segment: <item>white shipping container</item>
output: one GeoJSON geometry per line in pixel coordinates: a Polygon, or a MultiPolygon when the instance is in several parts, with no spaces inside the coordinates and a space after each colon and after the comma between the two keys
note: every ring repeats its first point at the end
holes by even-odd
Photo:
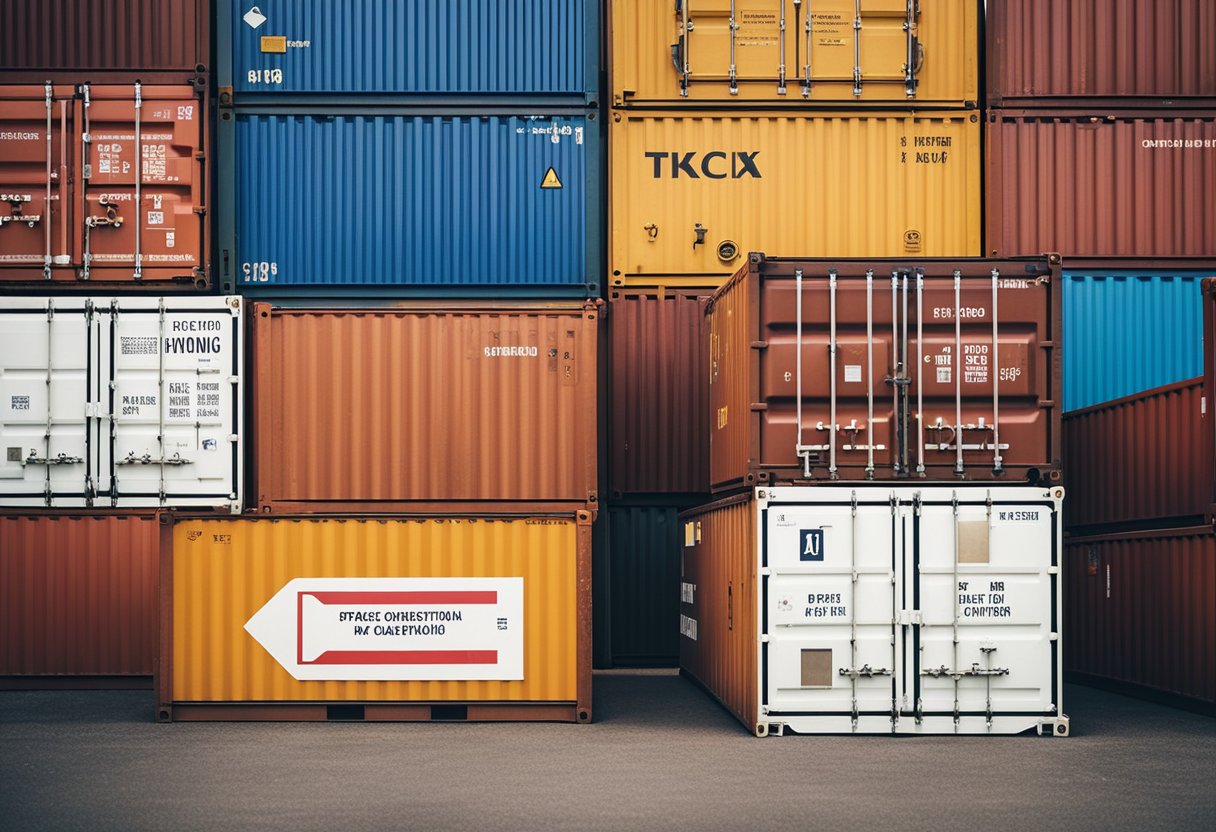
{"type": "Polygon", "coordinates": [[[53,298],[4,298],[0,304],[0,504],[6,507],[180,507],[240,509],[242,504],[243,308],[239,297],[109,297],[53,298]]]}
{"type": "Polygon", "coordinates": [[[1070,727],[1062,706],[1060,554],[1062,550],[1061,487],[819,487],[757,488],[753,495],[722,501],[685,514],[681,604],[681,667],[709,689],[754,733],[1011,734],[1031,730],[1063,737],[1070,727]]]}

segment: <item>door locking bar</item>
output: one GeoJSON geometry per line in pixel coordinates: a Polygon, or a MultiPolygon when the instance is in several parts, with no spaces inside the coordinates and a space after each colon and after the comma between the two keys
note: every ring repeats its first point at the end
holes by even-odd
{"type": "Polygon", "coordinates": [[[177,452],[172,457],[164,458],[153,458],[150,453],[140,456],[136,456],[134,451],[130,451],[127,457],[115,461],[117,465],[165,465],[178,466],[192,464],[192,460],[181,457],[177,452]]]}

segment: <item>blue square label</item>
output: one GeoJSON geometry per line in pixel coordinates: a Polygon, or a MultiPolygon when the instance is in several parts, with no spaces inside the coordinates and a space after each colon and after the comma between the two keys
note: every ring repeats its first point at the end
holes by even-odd
{"type": "Polygon", "coordinates": [[[800,561],[824,562],[824,531],[821,527],[817,529],[800,529],[800,561]]]}

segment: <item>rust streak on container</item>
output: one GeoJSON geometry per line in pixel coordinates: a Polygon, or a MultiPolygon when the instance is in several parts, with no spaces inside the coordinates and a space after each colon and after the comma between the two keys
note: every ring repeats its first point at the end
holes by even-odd
{"type": "Polygon", "coordinates": [[[560,508],[571,510],[597,504],[596,355],[600,310],[595,303],[500,304],[414,303],[388,309],[296,309],[257,304],[253,314],[254,375],[259,379],[254,408],[256,491],[261,512],[291,510],[372,512],[414,510],[446,502],[511,502],[518,511],[560,508]]]}
{"type": "Polygon", "coordinates": [[[708,454],[708,367],[704,307],[712,290],[617,290],[612,293],[609,307],[611,388],[609,394],[610,484],[615,495],[657,493],[705,494],[709,489],[708,454]]]}
{"type": "Polygon", "coordinates": [[[712,488],[719,492],[766,483],[909,478],[914,481],[1058,482],[1060,463],[1060,286],[1058,258],[1014,260],[807,260],[754,255],[710,301],[710,456],[712,488]],[[798,272],[802,272],[802,437],[798,436],[798,272]],[[963,427],[962,471],[959,467],[955,424],[963,427]],[[800,440],[810,459],[810,477],[796,449],[800,440]],[[923,300],[917,300],[917,274],[923,276],[923,300]],[[873,273],[872,298],[868,296],[866,273],[873,273]],[[999,428],[1000,466],[993,445],[998,439],[994,424],[999,428]],[[954,284],[956,270],[961,281],[956,299],[954,284]],[[993,347],[995,315],[999,345],[993,347]],[[837,278],[834,302],[831,276],[837,278]]]}
{"type": "Polygon", "coordinates": [[[146,82],[183,81],[185,75],[206,75],[210,61],[211,2],[207,0],[8,0],[0,5],[0,73],[10,81],[39,82],[48,78],[56,80],[84,72],[93,81],[112,79],[117,73],[135,73],[146,82]]]}
{"type": "Polygon", "coordinates": [[[77,687],[129,687],[132,680],[151,677],[155,652],[158,527],[154,515],[106,512],[87,516],[57,513],[0,514],[0,687],[64,686],[77,687]]]}
{"type": "Polygon", "coordinates": [[[1177,697],[1178,703],[1216,710],[1216,538],[1210,526],[1069,539],[1065,548],[1066,669],[1079,680],[1118,686],[1126,692],[1177,697]]]}
{"type": "Polygon", "coordinates": [[[1116,115],[1090,110],[995,110],[989,113],[986,161],[986,250],[993,258],[1058,252],[1065,258],[1161,257],[1216,257],[1216,112],[1143,111],[1116,115]]]}
{"type": "Polygon", "coordinates": [[[1204,0],[991,0],[987,3],[988,93],[990,103],[1029,105],[1108,102],[1115,106],[1166,104],[1203,107],[1216,100],[1216,4],[1204,0]]]}

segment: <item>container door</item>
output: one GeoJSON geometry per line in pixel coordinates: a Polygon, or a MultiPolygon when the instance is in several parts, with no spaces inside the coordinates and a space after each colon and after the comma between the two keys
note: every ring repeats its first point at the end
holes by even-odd
{"type": "Polygon", "coordinates": [[[897,570],[901,554],[900,516],[894,501],[858,502],[855,493],[853,503],[818,505],[776,505],[767,512],[767,542],[764,558],[764,628],[762,694],[768,713],[799,731],[844,732],[852,731],[889,732],[894,730],[898,710],[902,629],[895,626],[900,581],[897,570]]]}
{"type": "Polygon", "coordinates": [[[1057,661],[1055,538],[1057,510],[1043,502],[968,501],[938,500],[921,504],[910,557],[917,583],[913,600],[919,612],[919,623],[909,653],[914,670],[919,729],[925,733],[1023,731],[1054,715],[1057,661]]]}
{"type": "MultiPolygon", "coordinates": [[[[916,67],[913,61],[910,72],[908,56],[916,52],[915,35],[919,12],[918,3],[899,0],[813,0],[809,3],[810,19],[803,32],[809,56],[809,73],[812,85],[818,82],[853,82],[855,95],[861,95],[865,83],[869,81],[888,82],[906,80],[911,84],[916,67]]],[[[908,95],[913,95],[914,87],[909,87],[908,95]]]]}
{"type": "Polygon", "coordinates": [[[786,69],[793,66],[792,57],[787,62],[787,45],[793,46],[793,4],[785,0],[676,0],[677,39],[673,52],[673,58],[683,83],[702,81],[725,82],[734,90],[741,82],[770,81],[783,85],[786,69]]]}
{"type": "Polygon", "coordinates": [[[69,184],[66,138],[72,113],[71,88],[19,87],[0,88],[0,268],[0,279],[29,280],[52,279],[53,268],[67,265],[70,261],[66,211],[70,208],[66,195],[69,184]]]}
{"type": "Polygon", "coordinates": [[[203,280],[203,218],[206,191],[202,173],[200,104],[185,88],[143,87],[138,84],[127,87],[84,87],[78,104],[87,139],[84,143],[85,173],[81,189],[83,278],[103,279],[164,280],[175,278],[203,280]]]}
{"type": "Polygon", "coordinates": [[[11,506],[75,507],[89,504],[93,466],[90,455],[96,441],[97,423],[89,417],[89,403],[97,391],[90,379],[90,349],[96,349],[98,325],[90,308],[80,301],[41,300],[0,309],[0,449],[0,504],[11,506]]]}
{"type": "Polygon", "coordinates": [[[230,297],[204,302],[184,300],[123,300],[114,305],[109,325],[110,350],[103,360],[103,372],[111,387],[111,438],[101,462],[108,478],[104,485],[119,506],[239,506],[238,479],[240,302],[230,297]]]}

